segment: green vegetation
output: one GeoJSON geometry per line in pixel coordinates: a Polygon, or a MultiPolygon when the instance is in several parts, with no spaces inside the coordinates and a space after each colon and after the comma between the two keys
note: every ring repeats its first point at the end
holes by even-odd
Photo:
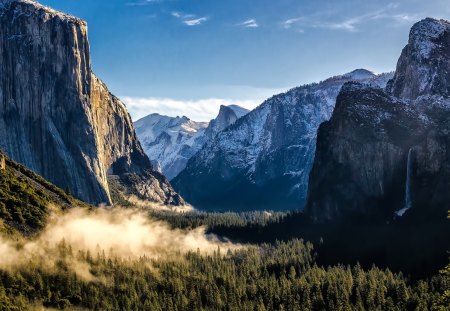
{"type": "Polygon", "coordinates": [[[433,307],[435,307],[433,309],[441,311],[446,311],[450,310],[450,263],[446,268],[441,271],[441,281],[442,287],[441,292],[442,294],[440,298],[433,307]]]}
{"type": "Polygon", "coordinates": [[[46,194],[42,190],[31,187],[25,176],[21,176],[8,169],[1,173],[0,178],[0,217],[7,222],[16,224],[17,225],[24,225],[31,229],[39,229],[43,227],[46,221],[48,215],[48,211],[47,207],[50,202],[50,200],[46,194]]]}
{"type": "MultiPolygon", "coordinates": [[[[437,310],[442,311],[446,311],[450,309],[450,263],[446,268],[441,271],[442,283],[442,288],[441,290],[442,294],[438,302],[434,305],[434,309],[437,310]]],[[[450,217],[450,211],[448,217],[449,219],[450,217]]]]}
{"type": "Polygon", "coordinates": [[[125,198],[123,194],[127,192],[124,186],[120,181],[120,178],[117,176],[109,176],[108,179],[108,183],[111,197],[112,201],[115,204],[126,208],[130,207],[134,206],[125,198]]]}
{"type": "Polygon", "coordinates": [[[1,231],[5,233],[13,234],[13,228],[26,235],[34,233],[43,228],[47,220],[50,213],[50,206],[60,211],[73,206],[87,206],[87,205],[75,199],[62,190],[23,166],[6,158],[6,170],[0,170],[0,217],[4,222],[1,231]]]}
{"type": "Polygon", "coordinates": [[[95,255],[84,252],[72,254],[71,248],[62,243],[59,247],[60,259],[54,269],[49,270],[29,264],[15,271],[4,271],[0,273],[0,310],[23,310],[26,306],[42,304],[47,307],[62,308],[74,306],[97,310],[431,310],[433,304],[437,305],[445,279],[439,276],[412,285],[404,276],[374,267],[365,271],[358,265],[351,267],[338,266],[326,268],[315,265],[311,244],[296,239],[286,243],[266,244],[220,255],[220,250],[209,257],[192,252],[178,258],[155,260],[144,258],[133,260],[109,259],[101,252],[95,255]],[[89,265],[94,281],[85,281],[67,267],[74,255],[80,261],[89,265]]]}
{"type": "MultiPolygon", "coordinates": [[[[363,258],[377,264],[383,261],[373,256],[363,257],[364,252],[352,254],[358,246],[365,245],[371,235],[370,246],[379,239],[381,251],[387,251],[388,237],[399,236],[412,226],[422,236],[431,229],[413,224],[403,224],[390,235],[373,235],[373,228],[347,228],[351,233],[327,226],[308,228],[302,214],[277,212],[213,213],[180,213],[151,211],[150,217],[167,222],[175,229],[192,229],[202,226],[209,228],[207,232],[254,244],[234,251],[225,251],[218,248],[214,254],[205,255],[195,250],[185,254],[161,258],[144,257],[137,259],[106,256],[99,247],[97,252],[75,251],[63,241],[54,249],[42,243],[43,253],[49,256],[44,259],[33,253],[32,257],[3,262],[0,256],[0,310],[23,310],[41,307],[61,309],[120,310],[340,310],[450,310],[450,265],[439,274],[418,280],[390,270],[353,262],[353,258],[363,258]],[[347,266],[341,264],[349,254],[355,255],[347,266]],[[296,236],[304,236],[318,245],[298,240],[296,236]]],[[[73,206],[87,206],[22,166],[7,159],[6,170],[0,171],[0,237],[8,237],[9,241],[19,240],[16,250],[23,248],[21,241],[30,241],[46,224],[51,212],[61,213],[73,206]],[[19,237],[18,232],[27,237],[19,237]]],[[[418,248],[435,260],[440,253],[425,245],[436,235],[425,236],[418,248]]],[[[405,240],[391,241],[392,246],[396,248],[405,240]]],[[[423,263],[429,265],[430,261],[420,261],[422,269],[426,270],[423,263]]],[[[4,240],[0,240],[0,250],[11,249],[3,247],[4,240]]],[[[405,252],[404,256],[413,257],[414,252],[405,252]]],[[[410,243],[419,240],[411,235],[410,243]]],[[[403,257],[399,257],[403,265],[407,262],[403,257]]]]}
{"type": "Polygon", "coordinates": [[[193,229],[202,226],[206,226],[211,231],[224,227],[229,228],[237,228],[260,227],[264,227],[272,223],[278,223],[286,217],[290,213],[282,212],[268,212],[264,211],[242,212],[209,213],[203,212],[194,212],[182,213],[167,211],[150,211],[149,214],[152,218],[168,222],[173,228],[184,229],[193,229]]]}

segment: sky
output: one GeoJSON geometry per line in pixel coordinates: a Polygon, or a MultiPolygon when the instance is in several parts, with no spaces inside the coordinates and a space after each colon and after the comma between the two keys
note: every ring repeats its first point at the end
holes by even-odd
{"type": "Polygon", "coordinates": [[[108,86],[111,91],[125,102],[134,120],[155,112],[171,116],[185,115],[197,121],[207,121],[214,117],[222,104],[236,104],[249,108],[255,107],[271,96],[306,83],[317,82],[338,74],[346,73],[358,68],[366,68],[377,73],[393,71],[402,49],[407,42],[410,27],[419,20],[426,17],[450,19],[450,7],[447,0],[401,0],[397,1],[337,0],[114,0],[40,0],[41,3],[84,19],[88,22],[93,70],[108,86]]]}

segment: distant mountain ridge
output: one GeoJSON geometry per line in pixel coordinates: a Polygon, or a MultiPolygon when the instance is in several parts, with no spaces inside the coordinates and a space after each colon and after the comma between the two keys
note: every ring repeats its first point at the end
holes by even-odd
{"type": "Polygon", "coordinates": [[[63,189],[67,189],[79,199],[94,204],[111,204],[110,179],[114,179],[114,184],[121,183],[125,192],[122,196],[137,195],[142,199],[165,204],[182,204],[183,200],[171,187],[164,176],[154,171],[137,138],[129,115],[123,103],[109,91],[105,85],[91,70],[90,50],[87,35],[87,24],[82,20],[54,10],[29,0],[2,0],[0,7],[0,59],[0,147],[14,160],[28,167],[63,189]]]}
{"type": "Polygon", "coordinates": [[[301,209],[306,199],[309,172],[312,166],[315,150],[316,132],[320,124],[330,118],[334,107],[336,98],[343,84],[349,81],[360,81],[375,86],[384,87],[388,80],[393,77],[393,73],[377,75],[367,70],[359,69],[352,72],[331,78],[319,83],[302,86],[272,97],[213,138],[189,161],[186,168],[173,181],[174,186],[185,198],[189,202],[200,209],[237,209],[241,210],[262,209],[301,209]]]}
{"type": "Polygon", "coordinates": [[[135,122],[136,133],[143,146],[144,150],[151,160],[154,166],[160,169],[161,172],[170,179],[176,177],[186,166],[188,160],[198,152],[208,140],[212,138],[218,133],[234,123],[235,121],[249,112],[248,110],[237,105],[226,106],[222,105],[217,117],[209,122],[196,122],[184,116],[175,118],[156,114],[151,114],[135,122]]]}

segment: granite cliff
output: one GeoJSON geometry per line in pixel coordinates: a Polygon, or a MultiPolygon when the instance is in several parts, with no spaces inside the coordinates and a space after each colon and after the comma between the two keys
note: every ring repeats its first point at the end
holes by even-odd
{"type": "Polygon", "coordinates": [[[114,180],[114,186],[120,185],[120,195],[126,198],[133,193],[141,199],[166,204],[182,204],[183,200],[172,189],[165,177],[154,171],[137,138],[129,115],[125,107],[92,72],[86,22],[78,18],[56,11],[29,0],[2,0],[0,6],[0,146],[12,159],[27,166],[58,186],[69,191],[79,199],[94,204],[111,204],[110,180],[114,180]]]}
{"type": "Polygon", "coordinates": [[[368,218],[372,220],[385,222],[408,214],[423,218],[435,215],[444,218],[450,206],[450,134],[450,22],[426,18],[412,27],[408,44],[403,50],[399,60],[394,78],[389,82],[385,90],[354,83],[345,84],[337,99],[336,107],[330,120],[321,125],[318,132],[317,149],[310,178],[307,211],[316,221],[341,220],[356,218],[368,218]]]}

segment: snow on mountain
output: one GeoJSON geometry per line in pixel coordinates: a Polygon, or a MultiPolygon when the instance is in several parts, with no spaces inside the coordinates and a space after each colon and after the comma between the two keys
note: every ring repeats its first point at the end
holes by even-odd
{"type": "Polygon", "coordinates": [[[224,106],[223,104],[220,108],[218,116],[210,122],[208,127],[205,131],[205,136],[201,145],[203,146],[206,141],[213,138],[217,134],[225,129],[232,124],[238,119],[247,114],[250,111],[246,109],[236,105],[224,106]]]}
{"type": "Polygon", "coordinates": [[[183,193],[184,197],[195,206],[202,209],[274,209],[301,208],[306,198],[308,179],[314,157],[317,130],[320,124],[330,118],[335,104],[336,98],[343,84],[349,81],[359,81],[374,86],[384,87],[388,79],[392,78],[393,74],[376,75],[367,70],[359,69],[352,72],[331,78],[319,83],[302,86],[272,97],[209,141],[205,145],[189,162],[186,168],[173,181],[174,187],[183,193]]]}
{"type": "Polygon", "coordinates": [[[408,43],[403,50],[398,61],[394,78],[389,81],[386,89],[382,90],[368,87],[359,83],[346,84],[341,90],[331,119],[319,128],[314,165],[309,178],[308,200],[305,213],[317,222],[336,221],[353,219],[383,222],[391,220],[393,216],[426,219],[430,217],[444,218],[448,212],[450,174],[450,22],[427,18],[416,23],[411,29],[408,43]]]}
{"type": "Polygon", "coordinates": [[[149,157],[156,168],[159,168],[170,180],[179,174],[178,173],[184,169],[189,159],[199,151],[208,139],[212,138],[218,133],[233,123],[239,118],[249,111],[235,104],[230,106],[221,106],[218,116],[210,122],[196,122],[184,116],[175,118],[158,114],[151,114],[135,122],[136,132],[143,146],[144,150],[149,157]]]}
{"type": "Polygon", "coordinates": [[[439,20],[428,18],[416,23],[411,30],[410,39],[411,37],[412,48],[418,51],[420,55],[424,58],[429,58],[432,50],[436,48],[436,40],[445,33],[444,32],[450,28],[450,22],[443,20],[439,20]]]}
{"type": "Polygon", "coordinates": [[[448,56],[450,52],[450,22],[443,20],[427,18],[420,21],[413,26],[410,32],[408,43],[402,52],[398,62],[395,77],[389,84],[387,88],[392,95],[413,100],[422,95],[433,95],[450,96],[450,59],[448,56]]]}
{"type": "Polygon", "coordinates": [[[371,71],[364,69],[357,69],[349,73],[342,75],[345,77],[349,79],[356,80],[361,80],[368,79],[372,78],[375,74],[371,71]]]}
{"type": "Polygon", "coordinates": [[[240,106],[236,105],[230,105],[228,106],[224,106],[222,107],[226,107],[232,110],[236,114],[237,118],[239,118],[245,115],[249,112],[249,110],[240,106]]]}

